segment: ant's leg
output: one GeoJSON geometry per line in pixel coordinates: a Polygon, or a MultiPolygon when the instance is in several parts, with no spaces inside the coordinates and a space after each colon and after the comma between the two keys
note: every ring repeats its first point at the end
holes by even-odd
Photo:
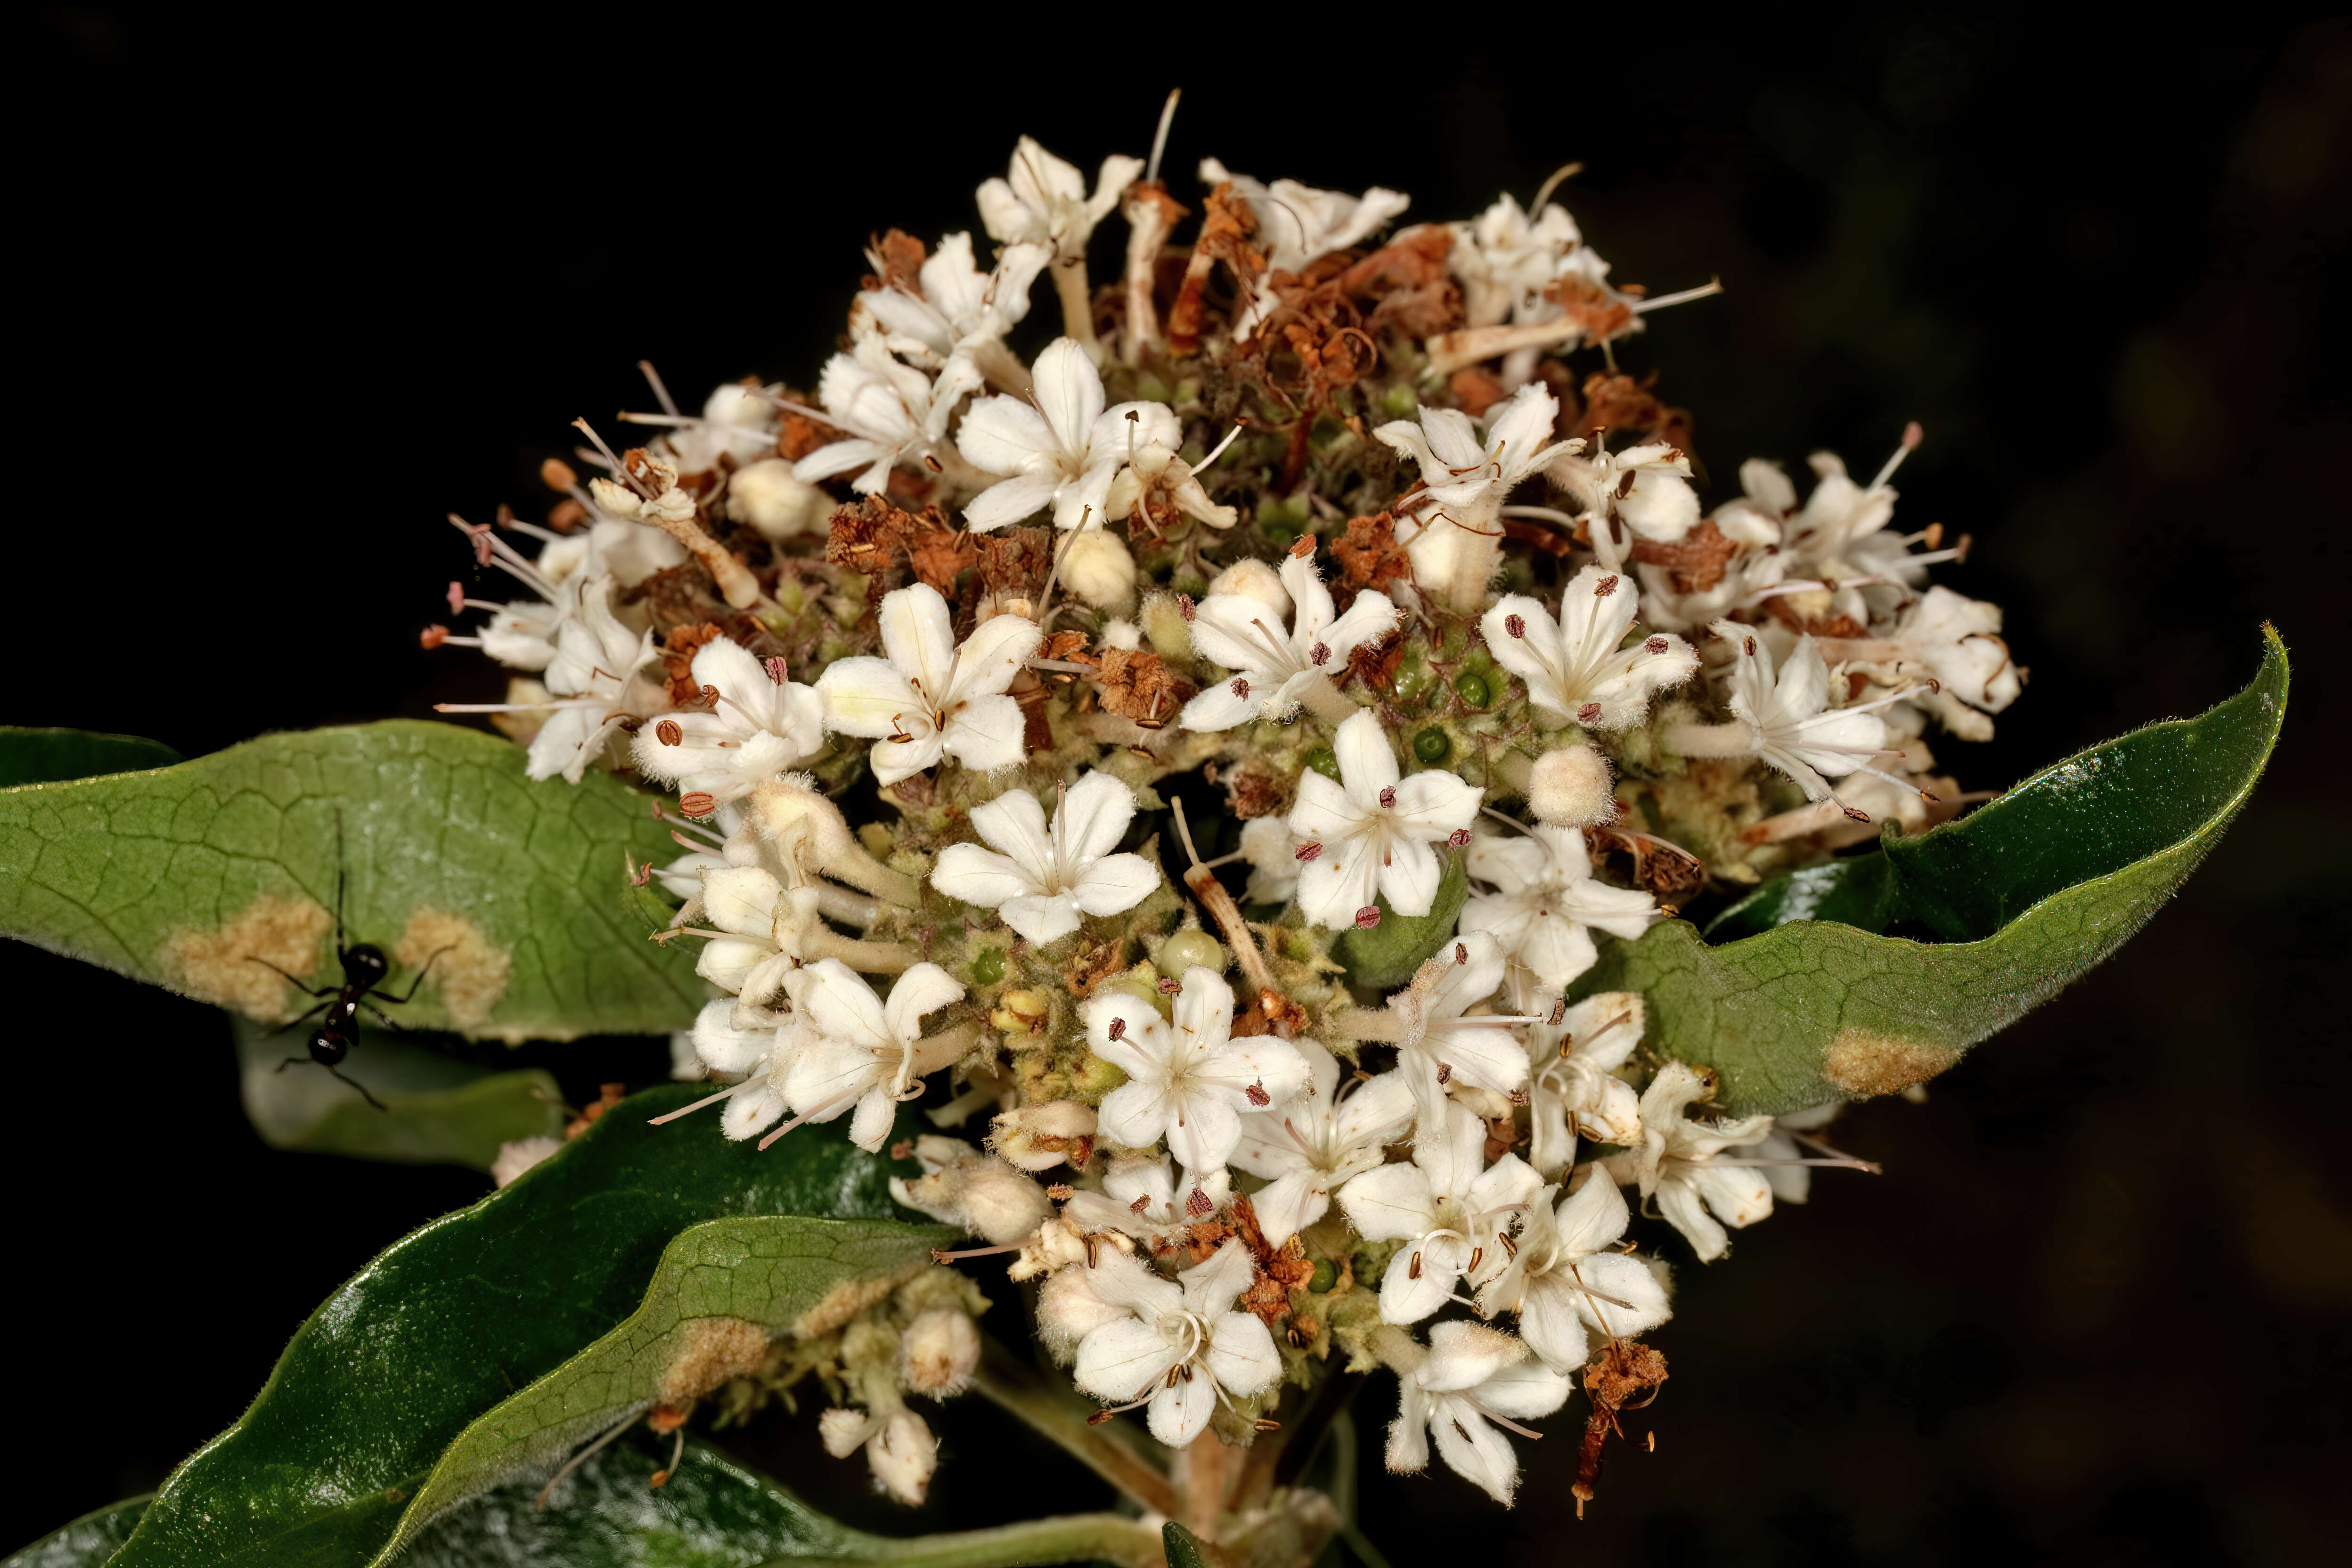
{"type": "Polygon", "coordinates": [[[244,961],[258,963],[269,968],[306,994],[315,997],[332,997],[340,994],[340,988],[332,986],[319,988],[310,987],[300,979],[270,961],[248,954],[244,961]]]}
{"type": "Polygon", "coordinates": [[[453,950],[456,943],[446,945],[431,955],[413,981],[407,992],[400,996],[393,996],[388,994],[380,994],[383,1001],[394,1005],[404,1005],[413,998],[437,958],[453,950]]]}
{"type": "Polygon", "coordinates": [[[359,1081],[350,1078],[331,1066],[326,1069],[335,1078],[359,1092],[366,1102],[380,1112],[387,1112],[389,1109],[381,1102],[359,1081]]]}
{"type": "Polygon", "coordinates": [[[276,1071],[281,1073],[289,1067],[309,1063],[314,1058],[306,1056],[289,1057],[280,1063],[276,1071]]]}
{"type": "Polygon", "coordinates": [[[401,1025],[388,1016],[372,1003],[362,999],[356,1004],[386,1028],[397,1033],[408,1033],[408,1026],[401,1025]]]}

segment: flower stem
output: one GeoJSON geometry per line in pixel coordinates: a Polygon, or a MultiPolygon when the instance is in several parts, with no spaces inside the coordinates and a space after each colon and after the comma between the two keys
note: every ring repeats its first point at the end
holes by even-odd
{"type": "Polygon", "coordinates": [[[1079,343],[1092,359],[1099,360],[1100,352],[1093,324],[1092,299],[1083,253],[1072,258],[1057,258],[1050,267],[1064,313],[1066,333],[1079,343]]]}
{"type": "Polygon", "coordinates": [[[1719,724],[1681,723],[1666,727],[1658,736],[1661,746],[1668,752],[1685,757],[1732,757],[1748,754],[1756,749],[1758,734],[1754,727],[1740,720],[1719,724]]]}
{"type": "MultiPolygon", "coordinates": [[[[986,1339],[974,1384],[978,1393],[1036,1429],[1147,1510],[1176,1518],[1181,1504],[1165,1474],[1133,1450],[1110,1426],[1087,1425],[1093,1407],[1069,1391],[1048,1384],[994,1339],[986,1339]]],[[[1158,1536],[1152,1536],[1152,1552],[1159,1552],[1158,1536]]]]}
{"type": "Polygon", "coordinates": [[[1343,694],[1328,676],[1318,674],[1302,687],[1299,693],[1301,702],[1325,722],[1336,725],[1352,717],[1360,710],[1359,705],[1343,694]]]}
{"type": "Polygon", "coordinates": [[[1402,1039],[1402,1022],[1391,1009],[1349,1006],[1334,1009],[1327,1015],[1326,1028],[1331,1035],[1343,1039],[1394,1043],[1402,1039]]]}
{"type": "Polygon", "coordinates": [[[899,974],[919,962],[916,952],[899,943],[854,939],[825,929],[812,931],[801,944],[803,961],[835,958],[861,973],[899,974]]]}
{"type": "Polygon", "coordinates": [[[860,1543],[859,1560],[903,1568],[1022,1568],[1030,1564],[1101,1561],[1129,1568],[1154,1568],[1164,1561],[1161,1534],[1133,1519],[1108,1513],[1053,1517],[982,1530],[942,1533],[900,1540],[867,1536],[860,1543]]]}

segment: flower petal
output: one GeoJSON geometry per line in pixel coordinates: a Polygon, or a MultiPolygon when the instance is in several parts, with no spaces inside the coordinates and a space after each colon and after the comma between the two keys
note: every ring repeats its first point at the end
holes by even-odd
{"type": "Polygon", "coordinates": [[[992,909],[1030,892],[1036,884],[1027,871],[1008,858],[971,844],[955,844],[941,851],[930,877],[931,885],[944,895],[979,908],[992,909]]]}
{"type": "Polygon", "coordinates": [[[1024,721],[1015,699],[1000,693],[967,698],[952,711],[940,738],[940,750],[975,772],[985,773],[1017,764],[1024,754],[1024,721]]]}
{"type": "Polygon", "coordinates": [[[861,656],[836,659],[827,666],[816,681],[816,689],[824,701],[826,729],[856,736],[877,739],[898,732],[929,733],[928,708],[918,696],[903,673],[887,659],[861,656]]]}

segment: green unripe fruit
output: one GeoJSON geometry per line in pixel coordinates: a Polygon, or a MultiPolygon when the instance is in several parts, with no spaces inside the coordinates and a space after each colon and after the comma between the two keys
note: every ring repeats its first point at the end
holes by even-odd
{"type": "Polygon", "coordinates": [[[1336,782],[1339,782],[1339,773],[1335,753],[1330,748],[1321,747],[1309,752],[1303,760],[1305,766],[1336,782]]]}
{"type": "Polygon", "coordinates": [[[1491,691],[1488,682],[1477,673],[1465,671],[1456,677],[1454,685],[1456,695],[1466,704],[1474,708],[1484,709],[1491,700],[1491,691]]]}
{"type": "Polygon", "coordinates": [[[972,963],[971,973],[973,983],[981,986],[993,985],[1002,982],[1005,973],[1005,954],[1003,949],[992,946],[982,950],[972,963]]]}
{"type": "Polygon", "coordinates": [[[1312,1294],[1326,1294],[1336,1285],[1337,1270],[1330,1259],[1317,1260],[1314,1270],[1307,1288],[1312,1294]]]}
{"type": "Polygon", "coordinates": [[[1451,742],[1444,731],[1433,726],[1422,731],[1413,738],[1412,750],[1415,756],[1422,763],[1433,765],[1444,763],[1450,753],[1451,742]]]}
{"type": "Polygon", "coordinates": [[[1410,418],[1420,406],[1417,395],[1409,385],[1398,384],[1388,389],[1382,399],[1383,407],[1390,416],[1396,418],[1410,418]]]}
{"type": "Polygon", "coordinates": [[[1222,974],[1229,961],[1222,944],[1203,931],[1195,930],[1181,931],[1169,938],[1164,945],[1157,966],[1162,973],[1181,977],[1190,967],[1200,966],[1222,974]]]}

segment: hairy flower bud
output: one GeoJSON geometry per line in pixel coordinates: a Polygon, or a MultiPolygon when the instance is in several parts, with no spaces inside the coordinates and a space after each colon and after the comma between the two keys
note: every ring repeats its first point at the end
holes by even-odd
{"type": "Polygon", "coordinates": [[[1136,563],[1124,541],[1106,528],[1080,530],[1064,544],[1060,566],[1060,581],[1077,599],[1097,609],[1122,605],[1132,598],[1137,578],[1136,563]]]}
{"type": "Polygon", "coordinates": [[[900,1362],[901,1377],[910,1390],[941,1399],[961,1393],[970,1385],[981,1353],[981,1340],[977,1329],[969,1314],[952,1308],[935,1308],[919,1314],[908,1327],[903,1337],[900,1362]]]}
{"type": "Polygon", "coordinates": [[[1075,1165],[1083,1163],[1091,1148],[1081,1152],[1079,1145],[1093,1137],[1098,1122],[1096,1110],[1076,1100],[1054,1100],[1027,1105],[997,1116],[991,1126],[990,1145],[1001,1159],[1024,1172],[1043,1172],[1067,1160],[1075,1165]]]}
{"type": "Polygon", "coordinates": [[[1610,765],[1596,749],[1586,744],[1556,749],[1535,760],[1527,794],[1530,808],[1538,820],[1559,826],[1585,826],[1612,821],[1616,816],[1610,765]]]}
{"type": "Polygon", "coordinates": [[[958,1140],[928,1134],[917,1141],[915,1153],[929,1173],[912,1182],[893,1176],[889,1184],[894,1199],[947,1224],[958,1225],[998,1246],[1017,1242],[1032,1234],[1051,1211],[1047,1198],[1034,1181],[999,1158],[984,1154],[958,1140]]]}
{"type": "Polygon", "coordinates": [[[772,457],[750,464],[736,471],[728,481],[726,512],[731,520],[749,523],[769,540],[780,541],[823,527],[835,503],[821,487],[794,479],[791,461],[772,457]]]}
{"type": "Polygon", "coordinates": [[[1208,591],[1211,595],[1236,595],[1255,600],[1265,605],[1276,618],[1286,621],[1291,614],[1291,598],[1274,566],[1256,558],[1246,558],[1225,567],[1211,581],[1208,591]]]}

